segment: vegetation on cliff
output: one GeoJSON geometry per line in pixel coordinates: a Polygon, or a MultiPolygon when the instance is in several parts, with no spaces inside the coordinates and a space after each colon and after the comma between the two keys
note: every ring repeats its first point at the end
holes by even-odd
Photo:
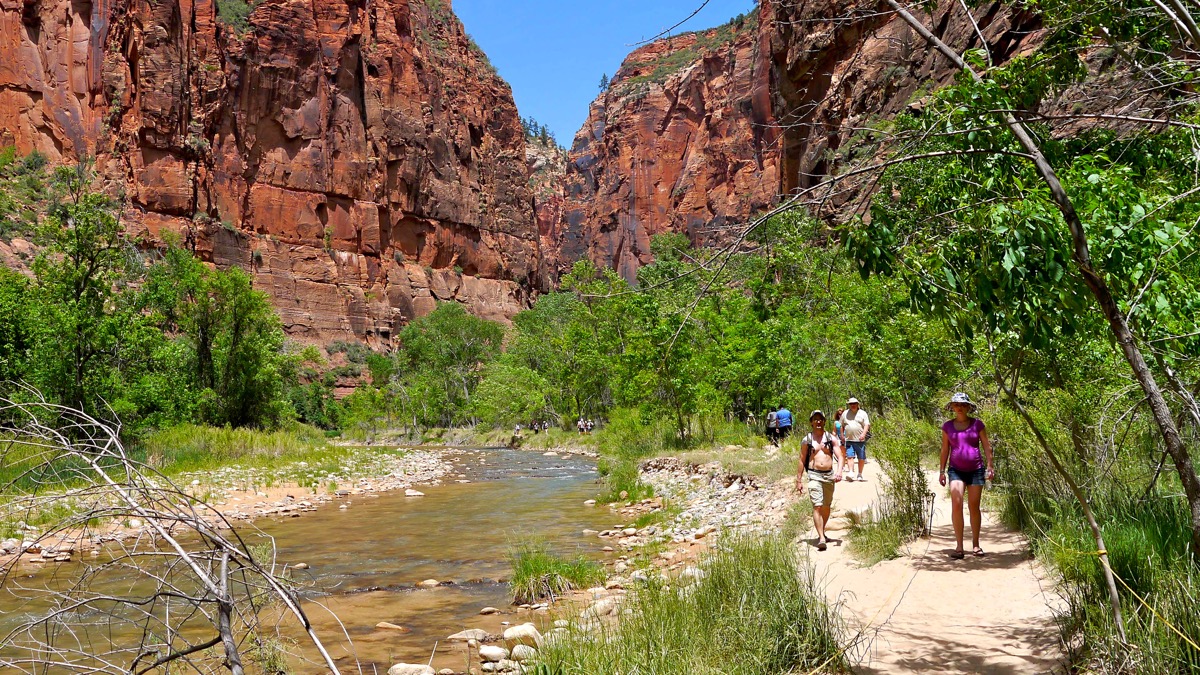
{"type": "Polygon", "coordinates": [[[13,222],[30,231],[39,248],[29,277],[8,269],[0,270],[0,354],[0,393],[17,398],[37,396],[124,424],[126,433],[190,422],[218,425],[272,427],[291,416],[285,390],[295,379],[294,359],[285,351],[282,324],[264,294],[252,288],[250,277],[240,269],[213,270],[174,244],[161,251],[140,248],[122,232],[117,203],[90,190],[87,167],[60,167],[51,174],[30,168],[28,157],[16,165],[26,167],[8,176],[19,185],[1,193],[43,195],[44,213],[26,204],[13,222]]]}

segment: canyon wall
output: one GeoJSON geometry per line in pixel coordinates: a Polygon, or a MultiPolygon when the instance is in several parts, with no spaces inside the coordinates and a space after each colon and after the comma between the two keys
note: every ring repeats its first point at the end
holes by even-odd
{"type": "MultiPolygon", "coordinates": [[[[755,14],[714,29],[661,39],[631,52],[607,88],[591,105],[588,120],[573,140],[561,194],[538,200],[538,221],[548,273],[559,276],[574,260],[587,257],[633,281],[639,266],[650,261],[649,237],[664,232],[684,233],[697,245],[725,244],[754,216],[779,203],[781,197],[817,184],[846,163],[878,151],[863,130],[921,102],[925,94],[952,81],[957,71],[880,2],[857,0],[760,0],[755,14]]],[[[979,48],[981,33],[995,62],[1002,62],[1031,48],[1041,37],[1037,17],[1000,1],[975,9],[978,32],[959,3],[942,0],[930,15],[921,15],[942,39],[958,49],[979,48]]],[[[870,184],[848,184],[823,203],[826,219],[843,219],[870,194],[870,184]]]]}
{"type": "MultiPolygon", "coordinates": [[[[775,114],[783,131],[780,146],[780,193],[789,194],[816,185],[848,160],[878,151],[863,132],[907,109],[918,110],[926,93],[952,83],[959,71],[882,3],[856,0],[762,0],[764,53],[770,57],[775,114]]],[[[1043,38],[1039,17],[1012,4],[996,2],[973,7],[976,27],[959,2],[942,0],[934,5],[932,14],[916,14],[941,39],[958,51],[981,48],[981,35],[992,60],[998,64],[1031,50],[1043,38]]],[[[839,190],[824,204],[828,218],[844,217],[870,193],[870,182],[839,190]]]]}
{"type": "Polygon", "coordinates": [[[588,258],[633,280],[639,266],[651,261],[649,237],[666,232],[686,233],[697,245],[723,242],[748,215],[775,204],[778,192],[778,129],[774,121],[770,85],[770,62],[761,52],[758,15],[750,15],[717,28],[657,40],[630,53],[607,87],[591,105],[586,123],[573,140],[562,197],[538,201],[539,223],[548,272],[556,278],[576,259],[588,258]]]}
{"type": "Polygon", "coordinates": [[[507,318],[524,306],[539,277],[539,244],[526,172],[524,136],[509,88],[462,29],[447,0],[336,1],[260,0],[249,7],[233,0],[41,0],[0,0],[0,144],[44,152],[53,160],[94,157],[102,188],[123,199],[126,228],[155,242],[169,233],[209,262],[252,270],[256,286],[270,293],[290,335],[309,340],[356,339],[383,344],[402,322],[431,311],[436,300],[458,300],[486,318],[507,318]]]}

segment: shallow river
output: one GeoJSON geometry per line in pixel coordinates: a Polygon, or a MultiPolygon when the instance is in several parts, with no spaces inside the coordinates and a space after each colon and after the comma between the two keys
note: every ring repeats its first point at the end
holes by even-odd
{"type": "MultiPolygon", "coordinates": [[[[426,496],[412,499],[397,491],[373,497],[358,494],[297,518],[255,521],[259,529],[275,538],[280,563],[307,563],[308,569],[294,574],[307,575],[306,610],[343,672],[356,672],[356,661],[369,673],[383,673],[396,661],[428,663],[435,642],[441,641],[433,666],[465,670],[465,649],[444,643],[445,637],[464,628],[479,627],[497,634],[503,622],[544,621],[546,616],[512,608],[508,587],[501,580],[509,574],[506,554],[514,541],[531,535],[540,538],[561,554],[599,556],[600,539],[580,533],[584,528],[605,529],[617,524],[608,509],[584,506],[583,501],[595,495],[597,475],[593,461],[569,456],[546,457],[539,453],[488,448],[452,458],[456,466],[442,486],[417,486],[426,496]],[[452,583],[435,588],[420,588],[416,585],[427,578],[452,583]],[[485,606],[501,608],[503,614],[482,617],[478,611],[485,606]],[[404,631],[374,628],[380,621],[402,626],[404,631]],[[454,483],[456,474],[464,474],[469,483],[454,483]],[[341,634],[340,621],[354,646],[341,634]]],[[[314,664],[295,663],[297,673],[324,672],[314,664]]],[[[298,641],[292,647],[312,659],[317,655],[298,641]]],[[[285,634],[299,639],[299,631],[285,627],[285,634]]]]}

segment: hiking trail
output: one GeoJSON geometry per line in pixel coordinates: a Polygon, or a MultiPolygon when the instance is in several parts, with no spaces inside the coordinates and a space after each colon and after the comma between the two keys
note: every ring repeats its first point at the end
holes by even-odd
{"type": "Polygon", "coordinates": [[[799,545],[813,561],[817,576],[831,602],[842,602],[852,632],[863,630],[863,644],[846,652],[853,672],[860,675],[882,673],[974,673],[993,675],[1064,672],[1064,656],[1052,608],[1060,602],[1044,569],[1030,557],[1024,535],[1008,529],[985,509],[981,541],[985,557],[970,556],[970,527],[968,518],[963,541],[968,554],[962,561],[948,558],[955,547],[948,491],[937,484],[936,472],[927,472],[931,490],[937,495],[930,537],[915,540],[903,548],[901,557],[864,568],[848,551],[849,512],[866,510],[877,498],[881,472],[874,471],[870,482],[838,483],[827,535],[831,542],[827,551],[817,552],[815,530],[811,529],[799,545]]]}

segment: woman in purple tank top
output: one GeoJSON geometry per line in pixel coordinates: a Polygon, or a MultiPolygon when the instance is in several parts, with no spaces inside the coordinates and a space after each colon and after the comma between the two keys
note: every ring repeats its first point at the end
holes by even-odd
{"type": "Polygon", "coordinates": [[[942,425],[943,438],[941,451],[939,483],[945,487],[949,481],[952,504],[952,520],[958,548],[950,555],[955,559],[964,558],[963,539],[964,521],[962,513],[964,490],[967,494],[972,530],[973,552],[974,556],[983,556],[984,552],[979,543],[981,520],[980,502],[985,483],[994,477],[992,448],[983,422],[972,416],[976,408],[967,395],[961,392],[955,393],[946,407],[954,412],[955,417],[942,425]]]}

